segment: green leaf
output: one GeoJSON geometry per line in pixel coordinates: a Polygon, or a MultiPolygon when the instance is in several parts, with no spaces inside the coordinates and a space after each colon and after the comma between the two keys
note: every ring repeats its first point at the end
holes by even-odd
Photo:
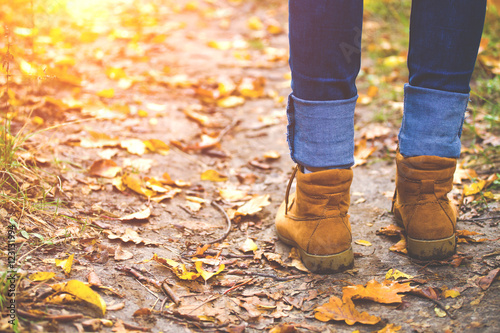
{"type": "Polygon", "coordinates": [[[20,232],[21,234],[24,238],[28,239],[30,238],[29,233],[24,230],[21,230],[20,232]]]}
{"type": "Polygon", "coordinates": [[[10,218],[10,223],[16,227],[16,229],[19,229],[18,223],[12,218],[10,218]]]}
{"type": "Polygon", "coordinates": [[[44,241],[44,237],[40,234],[36,233],[32,233],[31,235],[37,238],[39,238],[42,242],[44,241]]]}

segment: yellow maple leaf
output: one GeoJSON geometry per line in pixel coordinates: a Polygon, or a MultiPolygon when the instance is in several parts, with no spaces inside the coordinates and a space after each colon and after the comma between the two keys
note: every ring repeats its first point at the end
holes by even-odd
{"type": "Polygon", "coordinates": [[[32,274],[29,277],[30,280],[35,281],[44,281],[48,280],[52,278],[57,274],[53,272],[37,272],[32,274]]]}
{"type": "Polygon", "coordinates": [[[56,266],[61,267],[66,274],[69,274],[71,271],[74,255],[75,254],[73,254],[68,257],[68,258],[63,260],[55,259],[55,262],[56,266]]]}
{"type": "Polygon", "coordinates": [[[396,269],[389,269],[385,276],[386,281],[392,278],[392,279],[396,280],[400,278],[411,279],[414,277],[412,276],[404,273],[396,269]]]}
{"type": "Polygon", "coordinates": [[[470,185],[464,185],[464,189],[463,190],[464,196],[468,196],[473,195],[478,193],[484,188],[486,184],[486,180],[481,179],[477,181],[479,182],[473,183],[470,185]]]}

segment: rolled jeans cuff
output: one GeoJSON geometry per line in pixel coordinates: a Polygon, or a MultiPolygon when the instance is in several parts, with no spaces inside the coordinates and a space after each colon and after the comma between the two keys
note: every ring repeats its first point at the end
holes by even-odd
{"type": "Polygon", "coordinates": [[[291,94],[288,99],[287,115],[288,119],[287,136],[291,157],[293,161],[305,167],[336,168],[350,168],[354,163],[354,111],[358,95],[346,100],[322,101],[310,101],[299,99],[291,94]]]}
{"type": "Polygon", "coordinates": [[[404,90],[404,111],[403,118],[399,134],[399,145],[400,153],[406,157],[426,155],[453,158],[459,158],[461,150],[461,143],[460,139],[462,131],[462,127],[469,98],[469,94],[436,90],[426,88],[416,87],[406,84],[404,90]]]}

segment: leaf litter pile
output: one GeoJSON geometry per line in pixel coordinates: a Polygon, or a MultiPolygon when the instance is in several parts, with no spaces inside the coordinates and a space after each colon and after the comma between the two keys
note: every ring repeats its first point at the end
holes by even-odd
{"type": "MultiPolygon", "coordinates": [[[[301,262],[297,250],[279,243],[273,229],[274,215],[282,199],[292,167],[284,135],[286,98],[290,91],[287,43],[287,7],[282,2],[228,1],[62,1],[47,7],[45,1],[15,1],[0,5],[2,66],[0,70],[0,99],[2,163],[0,216],[3,227],[1,296],[2,310],[1,331],[94,331],[127,332],[148,331],[289,332],[358,331],[362,332],[431,331],[461,332],[465,330],[498,331],[500,253],[498,232],[500,189],[498,158],[487,154],[499,142],[496,134],[480,121],[472,128],[474,144],[464,140],[463,154],[456,173],[452,198],[460,209],[457,254],[447,260],[422,262],[407,257],[404,232],[394,222],[389,212],[394,183],[397,122],[401,115],[400,90],[406,75],[389,35],[378,35],[382,23],[369,15],[363,39],[368,53],[380,44],[387,54],[379,63],[368,59],[359,79],[360,97],[356,142],[356,165],[350,210],[356,263],[352,270],[330,276],[310,274],[301,262]],[[7,306],[15,298],[16,320],[13,326],[7,306]],[[8,260],[12,246],[16,248],[14,265],[8,260]],[[386,84],[378,85],[372,78],[377,76],[386,84]],[[16,269],[14,281],[7,269],[16,269]]],[[[498,64],[490,54],[496,46],[484,41],[479,60],[491,76],[499,75],[498,64]]]]}

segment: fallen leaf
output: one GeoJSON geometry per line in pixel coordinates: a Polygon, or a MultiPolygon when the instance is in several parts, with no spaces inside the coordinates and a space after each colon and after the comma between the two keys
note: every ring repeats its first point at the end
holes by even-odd
{"type": "Polygon", "coordinates": [[[262,30],[264,29],[264,25],[260,19],[260,18],[256,16],[251,16],[247,21],[247,25],[250,29],[255,30],[262,30]]]}
{"type": "Polygon", "coordinates": [[[121,303],[112,304],[107,307],[107,310],[110,311],[118,311],[124,308],[125,307],[125,303],[123,302],[119,302],[121,303]]]}
{"type": "Polygon", "coordinates": [[[105,315],[106,311],[106,304],[99,294],[93,291],[89,286],[82,282],[77,280],[71,280],[67,282],[51,285],[52,289],[57,292],[70,294],[78,299],[86,302],[91,304],[95,306],[101,310],[102,315],[105,315]]]}
{"type": "Polygon", "coordinates": [[[102,160],[98,160],[94,161],[89,170],[90,175],[95,176],[107,178],[113,178],[123,169],[117,165],[113,160],[107,159],[100,159],[102,160]]]}
{"type": "Polygon", "coordinates": [[[396,225],[390,225],[386,227],[383,227],[377,231],[376,232],[377,235],[394,236],[399,236],[403,234],[403,228],[396,225]]]}
{"type": "Polygon", "coordinates": [[[101,281],[99,277],[95,271],[91,271],[88,275],[87,278],[87,280],[90,285],[97,286],[102,286],[102,285],[101,281]]]}
{"type": "Polygon", "coordinates": [[[384,280],[381,284],[375,280],[370,280],[366,286],[360,285],[343,287],[343,296],[354,299],[365,299],[380,303],[388,304],[395,303],[401,303],[403,297],[398,293],[403,293],[411,291],[414,288],[410,286],[410,283],[406,283],[402,284],[395,281],[384,280]]]}
{"type": "Polygon", "coordinates": [[[152,314],[151,309],[147,308],[140,308],[133,313],[133,317],[144,316],[148,316],[152,314]]]}
{"type": "Polygon", "coordinates": [[[225,266],[224,264],[220,264],[216,271],[212,272],[209,272],[203,269],[203,262],[199,261],[196,261],[195,263],[195,267],[200,276],[206,281],[212,277],[213,276],[218,274],[224,270],[225,266]]]}
{"type": "Polygon", "coordinates": [[[438,300],[440,298],[439,297],[435,289],[431,287],[428,287],[423,289],[417,288],[415,288],[410,292],[411,294],[426,298],[434,300],[438,300]]]}
{"type": "Polygon", "coordinates": [[[353,243],[364,246],[372,246],[372,245],[369,241],[363,240],[357,240],[353,243]]]}
{"type": "Polygon", "coordinates": [[[111,231],[105,230],[104,233],[108,235],[106,236],[110,239],[119,239],[124,242],[132,242],[136,244],[140,244],[142,243],[145,245],[160,245],[160,243],[147,239],[140,237],[138,233],[132,229],[131,228],[127,228],[124,233],[120,236],[112,233],[111,231]]]}
{"type": "Polygon", "coordinates": [[[149,218],[151,214],[151,210],[150,207],[147,207],[147,208],[141,211],[131,214],[118,218],[122,221],[139,220],[143,220],[149,218]]]}
{"type": "Polygon", "coordinates": [[[436,307],[434,309],[436,316],[440,317],[441,318],[445,317],[447,316],[446,312],[441,309],[442,308],[436,307]]]}
{"type": "Polygon", "coordinates": [[[114,97],[115,93],[115,90],[112,88],[108,88],[110,89],[104,89],[98,92],[97,95],[97,96],[105,98],[110,98],[114,97]]]}
{"type": "Polygon", "coordinates": [[[294,325],[287,324],[283,323],[273,327],[269,330],[269,333],[293,333],[298,332],[294,325]]]}
{"type": "Polygon", "coordinates": [[[188,271],[185,265],[186,264],[181,264],[173,260],[166,258],[159,257],[157,254],[154,254],[151,260],[153,260],[160,263],[164,265],[174,272],[178,278],[185,280],[194,280],[198,278],[202,274],[188,271]]]}
{"type": "Polygon", "coordinates": [[[160,140],[156,139],[150,139],[143,142],[146,147],[152,152],[156,152],[162,155],[166,155],[170,152],[170,147],[164,142],[160,140]]]}
{"type": "Polygon", "coordinates": [[[243,216],[252,215],[262,210],[262,208],[268,206],[270,203],[269,199],[270,195],[268,194],[264,195],[256,196],[242,206],[237,209],[234,215],[235,216],[243,216]]]}
{"type": "Polygon", "coordinates": [[[154,159],[138,158],[124,158],[122,162],[123,167],[126,168],[130,168],[135,171],[141,173],[148,172],[154,164],[156,162],[154,159]]]}
{"type": "Polygon", "coordinates": [[[245,253],[248,252],[252,251],[256,251],[258,248],[257,244],[250,238],[247,238],[244,243],[240,248],[241,251],[245,253]]]}
{"type": "Polygon", "coordinates": [[[231,108],[239,106],[244,104],[245,103],[245,99],[243,97],[237,96],[228,96],[217,101],[217,105],[220,107],[225,108],[231,108]]]}
{"type": "Polygon", "coordinates": [[[257,78],[243,78],[241,82],[239,83],[238,88],[239,93],[244,97],[254,99],[262,97],[264,94],[264,88],[266,79],[263,77],[259,77],[257,78]]]}
{"type": "Polygon", "coordinates": [[[379,330],[372,332],[373,333],[393,333],[398,332],[401,328],[401,326],[398,326],[394,324],[387,324],[385,327],[379,330]]]}
{"type": "Polygon", "coordinates": [[[65,273],[65,274],[69,274],[71,271],[74,255],[75,254],[71,254],[67,259],[63,260],[55,259],[55,262],[56,266],[61,267],[65,273]]]}
{"type": "Polygon", "coordinates": [[[232,45],[231,41],[210,41],[206,44],[210,47],[220,50],[229,50],[232,46],[232,45]]]}
{"type": "Polygon", "coordinates": [[[399,242],[393,245],[389,248],[390,251],[397,252],[405,254],[407,254],[407,244],[406,239],[402,234],[399,242]]]}
{"type": "Polygon", "coordinates": [[[230,189],[219,189],[219,195],[220,195],[222,199],[229,201],[237,201],[244,200],[247,196],[247,191],[230,189]]]}
{"type": "Polygon", "coordinates": [[[368,148],[367,145],[367,141],[366,139],[362,139],[356,143],[354,156],[355,162],[354,166],[353,167],[362,165],[366,163],[368,158],[371,154],[377,150],[378,149],[374,146],[368,148]]]}
{"type": "Polygon", "coordinates": [[[146,153],[147,146],[144,142],[138,139],[125,139],[120,142],[120,146],[128,151],[129,153],[137,155],[142,155],[146,153]]]}
{"type": "Polygon", "coordinates": [[[478,176],[475,170],[471,169],[462,169],[460,165],[459,166],[458,165],[454,174],[453,183],[456,184],[462,184],[462,180],[466,179],[470,179],[477,178],[478,176]]]}
{"type": "Polygon", "coordinates": [[[452,298],[456,298],[456,297],[460,296],[460,292],[456,290],[452,289],[445,289],[447,290],[443,291],[442,296],[445,298],[451,297],[452,298]]]}
{"type": "Polygon", "coordinates": [[[478,232],[466,230],[457,230],[456,233],[458,239],[458,243],[480,243],[485,241],[489,240],[485,238],[477,239],[473,238],[472,236],[481,235],[485,235],[483,234],[478,232]]]}
{"type": "Polygon", "coordinates": [[[484,188],[486,184],[486,180],[480,179],[478,181],[469,185],[464,185],[464,187],[463,192],[464,196],[468,196],[473,195],[478,193],[484,188]]]}
{"type": "Polygon", "coordinates": [[[28,278],[33,281],[37,282],[38,281],[44,281],[48,280],[52,278],[56,275],[56,273],[50,272],[38,272],[31,274],[28,278]]]}
{"type": "Polygon", "coordinates": [[[271,160],[276,160],[280,158],[282,156],[279,153],[279,152],[272,150],[273,151],[268,151],[264,153],[263,157],[266,159],[271,160]]]}
{"type": "Polygon", "coordinates": [[[135,192],[144,195],[148,197],[154,196],[154,192],[143,187],[142,186],[142,181],[140,176],[136,174],[125,174],[122,178],[122,182],[129,188],[135,192]]]}
{"type": "Polygon", "coordinates": [[[499,274],[500,272],[500,268],[496,268],[492,270],[487,274],[488,275],[482,277],[478,280],[478,284],[481,289],[483,290],[487,290],[495,279],[499,274]]]}
{"type": "Polygon", "coordinates": [[[133,253],[123,249],[120,245],[118,245],[115,251],[114,259],[118,261],[131,259],[132,258],[134,257],[133,253]]]}
{"type": "Polygon", "coordinates": [[[495,194],[490,191],[486,192],[484,192],[483,195],[485,198],[491,199],[496,201],[500,201],[500,194],[495,194]]]}
{"type": "Polygon", "coordinates": [[[86,148],[94,148],[113,147],[117,146],[121,143],[118,138],[113,138],[106,134],[92,131],[88,131],[90,138],[82,138],[80,141],[80,146],[86,148]]]}
{"type": "Polygon", "coordinates": [[[215,182],[226,181],[229,179],[215,170],[210,169],[205,171],[201,174],[201,180],[207,180],[215,182]]]}
{"type": "Polygon", "coordinates": [[[339,321],[344,320],[348,325],[352,325],[358,322],[363,324],[376,325],[380,320],[380,318],[369,314],[366,312],[359,312],[355,307],[351,299],[345,296],[342,300],[334,296],[332,296],[329,301],[321,306],[314,309],[316,319],[325,322],[332,320],[339,321]]]}
{"type": "Polygon", "coordinates": [[[414,277],[408,274],[402,272],[396,269],[389,269],[385,276],[385,279],[388,280],[392,278],[392,279],[396,280],[400,278],[409,279],[413,279],[414,277]]]}

